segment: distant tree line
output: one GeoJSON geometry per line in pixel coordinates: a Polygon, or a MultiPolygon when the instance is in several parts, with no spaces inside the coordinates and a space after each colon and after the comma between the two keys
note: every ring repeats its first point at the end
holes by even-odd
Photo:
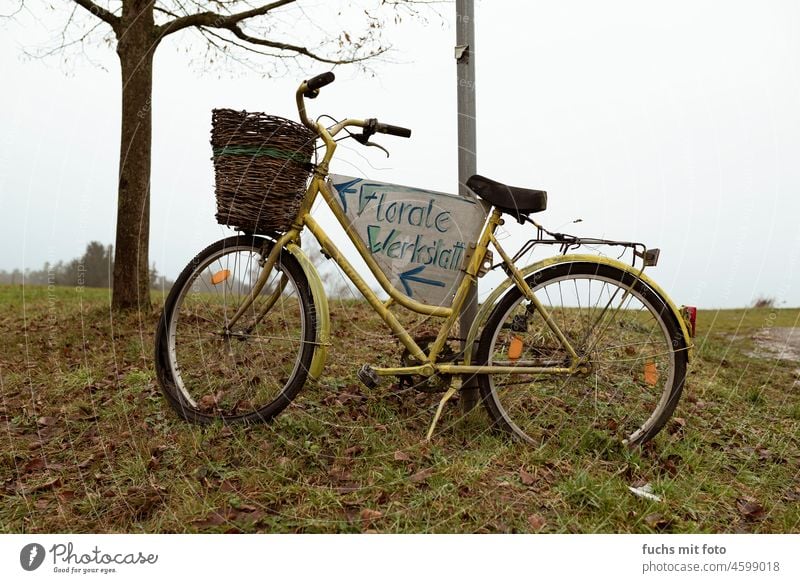
{"type": "MultiPolygon", "coordinates": [[[[67,262],[61,261],[54,264],[46,262],[41,270],[26,269],[23,273],[19,268],[10,272],[0,269],[0,284],[78,286],[97,288],[111,288],[113,281],[113,245],[106,246],[99,242],[93,241],[87,245],[85,253],[80,257],[67,262]]],[[[160,289],[169,288],[173,282],[169,281],[163,276],[159,276],[154,264],[150,267],[150,287],[160,289]]]]}

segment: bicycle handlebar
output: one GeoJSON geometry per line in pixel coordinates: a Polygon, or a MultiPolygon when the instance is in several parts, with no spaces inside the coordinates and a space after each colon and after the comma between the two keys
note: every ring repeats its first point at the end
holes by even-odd
{"type": "MultiPolygon", "coordinates": [[[[316,98],[319,93],[319,89],[331,83],[335,80],[334,72],[325,72],[301,83],[296,94],[296,100],[300,119],[305,126],[319,133],[321,127],[307,117],[304,98],[316,98]]],[[[407,128],[381,123],[374,119],[362,120],[348,119],[333,126],[330,130],[331,137],[347,126],[354,126],[364,128],[365,133],[382,133],[407,138],[411,137],[411,130],[407,128]]]]}
{"type": "Polygon", "coordinates": [[[310,79],[306,81],[306,85],[308,90],[315,91],[331,83],[335,80],[335,76],[333,72],[325,72],[310,79]]]}
{"type": "Polygon", "coordinates": [[[406,128],[378,122],[376,125],[376,132],[381,133],[407,138],[411,138],[411,129],[406,128]]]}

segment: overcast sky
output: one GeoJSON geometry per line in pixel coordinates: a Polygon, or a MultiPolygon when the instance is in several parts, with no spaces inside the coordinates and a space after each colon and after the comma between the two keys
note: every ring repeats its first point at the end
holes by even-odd
{"type": "MultiPolygon", "coordinates": [[[[800,3],[792,1],[530,1],[494,1],[476,3],[477,56],[478,172],[501,181],[549,191],[549,209],[536,217],[546,226],[588,235],[639,240],[662,250],[660,265],[650,273],[677,302],[710,308],[745,306],[761,295],[774,297],[787,306],[800,306],[800,3]]],[[[113,50],[100,47],[85,58],[34,60],[24,58],[21,48],[44,42],[51,35],[23,14],[16,22],[0,23],[0,117],[0,202],[4,227],[0,233],[0,269],[40,268],[44,262],[78,257],[89,240],[113,243],[119,137],[119,74],[113,50]]],[[[160,47],[155,63],[151,246],[151,257],[160,272],[173,277],[199,249],[229,233],[215,223],[209,136],[211,108],[228,107],[264,111],[296,119],[292,95],[300,80],[325,68],[311,64],[278,78],[263,78],[244,69],[215,68],[206,72],[191,66],[178,37],[160,47]]],[[[374,63],[374,78],[352,68],[337,68],[337,80],[313,104],[313,113],[372,118],[413,128],[413,139],[381,138],[392,157],[351,144],[332,169],[338,173],[452,192],[457,190],[454,29],[434,16],[427,25],[406,20],[385,32],[394,47],[390,62],[374,63]]],[[[529,233],[513,224],[506,230],[510,248],[529,233]]],[[[446,21],[455,9],[446,4],[439,9],[446,21]]],[[[493,280],[482,282],[482,295],[493,280]]]]}

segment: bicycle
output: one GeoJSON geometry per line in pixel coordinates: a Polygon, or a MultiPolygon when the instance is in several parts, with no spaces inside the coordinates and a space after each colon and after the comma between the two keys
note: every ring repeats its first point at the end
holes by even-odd
{"type": "Polygon", "coordinates": [[[640,243],[576,237],[546,230],[529,216],[546,209],[547,195],[542,191],[512,187],[475,175],[466,184],[474,195],[466,198],[328,174],[340,133],[370,147],[375,133],[410,138],[411,130],[371,120],[346,119],[327,126],[306,116],[306,101],[335,79],[328,72],[301,83],[295,95],[300,121],[322,142],[323,158],[306,169],[311,173],[297,211],[281,233],[248,232],[213,243],[197,255],[181,273],[167,297],[156,335],[155,359],[159,382],[170,405],[185,421],[262,422],[275,418],[293,399],[307,381],[320,378],[331,341],[327,295],[315,267],[300,247],[300,234],[306,229],[318,242],[324,255],[336,263],[405,348],[400,367],[362,366],[357,376],[370,388],[386,377],[444,392],[427,434],[430,439],[445,403],[460,390],[462,377],[476,375],[482,400],[494,426],[530,443],[538,443],[579,419],[617,435],[628,445],[642,444],[658,433],[672,414],[683,390],[694,330],[694,310],[680,309],[643,271],[657,263],[659,252],[640,243]],[[389,299],[381,301],[309,212],[318,196],[322,197],[389,299]],[[450,336],[472,285],[486,270],[501,267],[508,277],[485,299],[471,328],[460,339],[465,347],[454,350],[450,336]],[[494,235],[507,216],[534,226],[536,235],[511,257],[494,235]],[[418,314],[443,320],[436,335],[415,339],[391,310],[395,304],[418,314]],[[536,245],[559,245],[559,253],[524,268],[515,263],[536,245]],[[582,246],[612,245],[631,255],[631,261],[571,252],[582,246]],[[490,245],[501,256],[495,265],[490,245]]]}

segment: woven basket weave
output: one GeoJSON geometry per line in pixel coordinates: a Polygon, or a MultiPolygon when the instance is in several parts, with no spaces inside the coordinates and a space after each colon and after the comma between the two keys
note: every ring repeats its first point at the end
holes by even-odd
{"type": "Polygon", "coordinates": [[[217,205],[216,217],[218,222],[249,233],[266,233],[283,232],[289,229],[297,214],[305,192],[311,168],[310,161],[314,151],[315,134],[300,124],[277,116],[227,109],[213,109],[212,114],[212,134],[211,141],[215,174],[215,190],[217,205]]]}

